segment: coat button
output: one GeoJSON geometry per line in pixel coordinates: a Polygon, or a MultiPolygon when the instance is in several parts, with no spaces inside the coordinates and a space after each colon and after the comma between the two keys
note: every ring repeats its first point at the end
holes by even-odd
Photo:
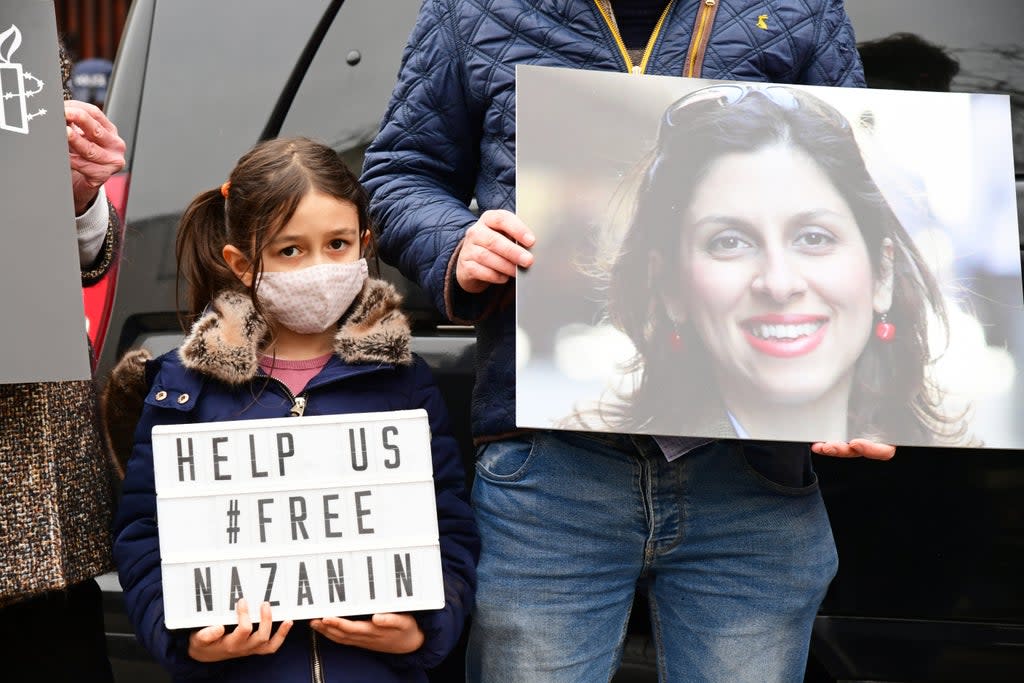
{"type": "Polygon", "coordinates": [[[180,404],[184,404],[188,402],[189,398],[189,394],[185,393],[183,393],[177,398],[177,402],[180,404]]]}
{"type": "Polygon", "coordinates": [[[162,401],[167,398],[167,392],[162,390],[156,393],[154,397],[157,401],[162,401]]]}

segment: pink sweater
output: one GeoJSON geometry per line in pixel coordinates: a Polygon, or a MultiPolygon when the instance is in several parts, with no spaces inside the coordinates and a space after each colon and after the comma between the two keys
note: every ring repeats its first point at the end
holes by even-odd
{"type": "Polygon", "coordinates": [[[284,383],[295,396],[299,395],[311,379],[316,376],[329,360],[332,354],[328,353],[320,357],[304,360],[285,360],[263,355],[260,356],[259,365],[268,375],[284,383]]]}

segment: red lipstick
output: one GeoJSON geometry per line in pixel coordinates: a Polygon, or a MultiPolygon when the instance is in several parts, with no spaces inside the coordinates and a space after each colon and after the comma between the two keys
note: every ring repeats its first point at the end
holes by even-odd
{"type": "Polygon", "coordinates": [[[821,344],[827,330],[829,321],[827,316],[803,314],[766,314],[751,317],[741,322],[741,326],[745,339],[757,351],[777,358],[789,358],[801,356],[811,352],[821,344]]]}

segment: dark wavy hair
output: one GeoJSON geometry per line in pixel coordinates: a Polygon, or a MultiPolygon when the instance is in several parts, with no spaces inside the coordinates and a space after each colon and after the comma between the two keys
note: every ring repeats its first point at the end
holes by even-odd
{"type": "MultiPolygon", "coordinates": [[[[633,388],[600,408],[600,419],[622,431],[659,432],[658,415],[663,415],[666,397],[685,403],[676,416],[696,415],[720,408],[712,366],[702,342],[689,324],[680,330],[687,353],[674,353],[668,341],[675,328],[659,292],[671,291],[681,279],[679,258],[663,258],[663,268],[651,269],[651,253],[679,254],[684,214],[693,200],[695,190],[715,162],[724,155],[753,153],[769,147],[783,145],[803,150],[821,168],[851,208],[869,252],[875,278],[879,278],[882,242],[887,237],[893,242],[893,300],[887,316],[899,332],[890,343],[882,343],[872,335],[856,365],[848,413],[848,434],[889,442],[928,443],[955,441],[964,435],[963,415],[948,418],[941,410],[942,394],[925,373],[929,362],[927,315],[929,310],[948,333],[948,322],[939,289],[917,249],[869,172],[849,122],[835,108],[802,90],[775,85],[724,84],[694,91],[669,106],[662,118],[656,144],[640,168],[635,203],[624,236],[606,274],[608,321],[631,338],[637,352],[627,368],[635,378],[633,388]]],[[[676,418],[664,428],[679,429],[676,418]]]]}
{"type": "MultiPolygon", "coordinates": [[[[242,287],[222,256],[223,245],[231,244],[240,250],[252,265],[255,283],[262,272],[262,250],[291,218],[302,199],[313,190],[355,205],[358,217],[360,238],[369,233],[370,239],[364,257],[375,256],[375,242],[368,211],[368,194],[337,152],[325,144],[303,137],[273,139],[259,143],[240,158],[231,173],[225,191],[220,187],[204,191],[195,197],[180,219],[176,247],[178,292],[185,284],[186,315],[185,327],[200,314],[215,295],[225,289],[242,287]]],[[[256,311],[262,310],[251,287],[249,293],[256,311]]]]}

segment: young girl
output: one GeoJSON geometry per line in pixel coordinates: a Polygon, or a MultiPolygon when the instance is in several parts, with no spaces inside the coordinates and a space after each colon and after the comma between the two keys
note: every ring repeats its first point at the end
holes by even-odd
{"type": "Polygon", "coordinates": [[[119,442],[116,416],[132,415],[131,395],[143,400],[115,525],[114,552],[128,612],[140,641],[177,680],[196,677],[230,681],[426,681],[425,669],[438,665],[457,641],[474,597],[478,535],[466,497],[462,466],[440,394],[424,361],[411,354],[408,321],[398,309],[400,298],[389,283],[367,277],[367,258],[374,244],[367,213],[367,195],[333,149],[304,138],[264,141],[241,158],[224,186],[198,194],[183,216],[177,241],[178,274],[187,284],[187,310],[195,322],[181,348],[152,360],[140,351],[127,355],[115,369],[104,398],[113,443],[119,442]],[[402,614],[374,614],[369,620],[332,617],[273,625],[270,604],[260,604],[258,628],[249,621],[246,600],[238,601],[238,626],[212,625],[202,629],[173,631],[165,629],[151,439],[153,426],[244,419],[400,410],[422,408],[429,414],[445,599],[442,610],[402,614]]]}

